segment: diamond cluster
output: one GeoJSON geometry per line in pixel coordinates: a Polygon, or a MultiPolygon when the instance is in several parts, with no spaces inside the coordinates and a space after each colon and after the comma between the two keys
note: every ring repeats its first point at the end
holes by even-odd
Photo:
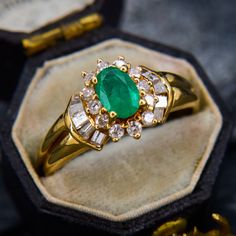
{"type": "Polygon", "coordinates": [[[76,94],[72,96],[68,109],[69,113],[69,114],[74,125],[74,126],[79,134],[83,137],[83,139],[88,141],[92,144],[94,144],[98,147],[101,147],[107,139],[107,135],[104,133],[100,131],[95,129],[94,125],[91,122],[85,111],[80,99],[79,95],[76,94]]]}
{"type": "Polygon", "coordinates": [[[144,122],[145,123],[146,122],[147,124],[151,122],[151,120],[155,120],[159,123],[161,123],[163,119],[165,111],[167,107],[168,103],[168,93],[167,88],[165,84],[154,72],[147,70],[145,70],[142,74],[142,76],[146,78],[147,80],[151,81],[154,89],[154,92],[156,100],[155,100],[153,104],[153,99],[151,99],[149,95],[146,95],[147,98],[146,99],[147,103],[152,103],[154,108],[152,112],[150,112],[148,111],[143,114],[144,122]]]}
{"type": "Polygon", "coordinates": [[[165,84],[157,74],[141,66],[137,67],[131,67],[131,65],[125,61],[123,57],[120,57],[111,64],[100,59],[97,62],[97,69],[88,73],[83,72],[82,74],[85,86],[80,93],[72,97],[68,110],[72,121],[77,131],[84,139],[89,141],[90,143],[98,146],[102,146],[107,141],[109,137],[114,141],[118,141],[123,136],[127,133],[130,136],[136,139],[141,138],[142,128],[145,127],[150,127],[162,122],[168,103],[168,92],[165,84]],[[108,111],[102,104],[95,90],[98,79],[97,75],[102,71],[109,67],[114,67],[128,74],[131,80],[135,83],[138,90],[140,98],[139,103],[139,107],[136,113],[130,117],[124,119],[118,118],[116,112],[108,111]]]}

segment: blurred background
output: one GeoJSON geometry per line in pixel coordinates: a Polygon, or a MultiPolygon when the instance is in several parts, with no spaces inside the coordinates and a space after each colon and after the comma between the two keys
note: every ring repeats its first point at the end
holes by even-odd
{"type": "MultiPolygon", "coordinates": [[[[149,39],[167,44],[184,50],[192,53],[204,67],[211,80],[222,96],[232,114],[233,121],[236,117],[236,0],[195,0],[191,1],[187,0],[126,0],[120,27],[123,30],[149,39]]],[[[234,233],[236,233],[236,132],[234,130],[214,191],[212,199],[212,211],[217,212],[227,217],[231,224],[234,233]]],[[[16,211],[12,202],[4,186],[2,175],[1,164],[0,165],[0,235],[28,235],[20,218],[16,211]]],[[[2,106],[0,112],[0,118],[7,107],[2,106]]]]}

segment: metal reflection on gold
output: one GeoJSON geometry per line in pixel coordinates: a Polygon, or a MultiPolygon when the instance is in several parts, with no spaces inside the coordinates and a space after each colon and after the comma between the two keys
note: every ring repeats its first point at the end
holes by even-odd
{"type": "Polygon", "coordinates": [[[152,236],[233,236],[229,223],[226,218],[218,214],[214,213],[213,212],[212,217],[213,221],[219,226],[206,232],[201,232],[196,226],[191,230],[187,230],[188,223],[187,225],[187,220],[183,218],[179,218],[176,220],[170,221],[165,223],[160,226],[153,232],[152,236]]]}
{"type": "Polygon", "coordinates": [[[26,55],[30,56],[39,52],[43,51],[59,42],[59,41],[68,40],[78,37],[87,32],[97,28],[102,25],[103,19],[102,15],[97,13],[93,13],[73,22],[69,23],[53,29],[43,33],[34,35],[28,38],[23,39],[22,41],[22,45],[25,51],[26,55]]]}

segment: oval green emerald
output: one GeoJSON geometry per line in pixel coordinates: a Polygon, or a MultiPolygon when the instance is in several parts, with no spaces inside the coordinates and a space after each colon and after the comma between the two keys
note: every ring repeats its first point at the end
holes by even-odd
{"type": "Polygon", "coordinates": [[[105,108],[110,112],[112,111],[116,112],[118,118],[122,118],[124,119],[129,117],[135,114],[139,108],[139,102],[140,98],[139,91],[136,85],[133,81],[128,74],[115,67],[109,67],[102,70],[97,76],[98,81],[95,87],[95,90],[98,96],[100,101],[105,108]]]}

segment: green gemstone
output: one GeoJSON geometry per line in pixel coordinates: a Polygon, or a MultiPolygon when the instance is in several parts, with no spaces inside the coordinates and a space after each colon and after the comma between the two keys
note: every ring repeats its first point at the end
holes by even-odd
{"type": "Polygon", "coordinates": [[[117,68],[113,67],[109,67],[102,70],[97,76],[98,82],[95,87],[95,90],[102,104],[109,112],[113,111],[116,112],[118,118],[127,118],[135,114],[139,108],[139,102],[140,98],[139,91],[136,85],[129,75],[117,68]]]}

